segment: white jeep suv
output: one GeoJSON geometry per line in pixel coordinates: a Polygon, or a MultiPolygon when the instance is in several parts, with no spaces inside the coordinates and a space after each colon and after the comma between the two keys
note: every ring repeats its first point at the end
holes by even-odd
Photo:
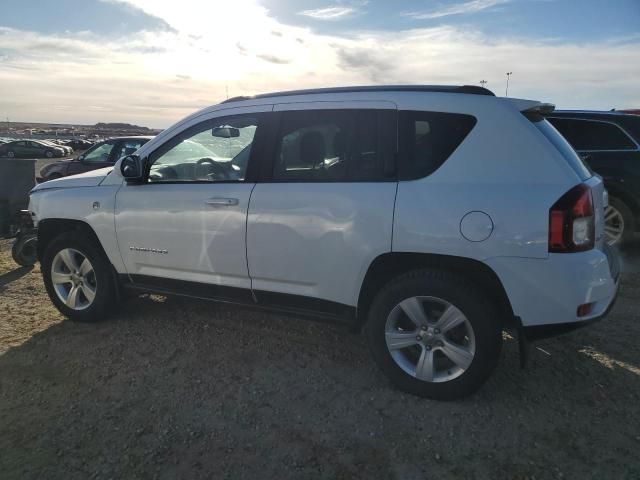
{"type": "Polygon", "coordinates": [[[195,113],[166,130],[111,168],[40,184],[32,191],[29,209],[38,231],[38,250],[46,290],[56,307],[71,320],[92,321],[105,317],[123,289],[198,297],[277,310],[301,316],[330,317],[364,330],[375,362],[396,385],[408,392],[437,399],[452,399],[472,393],[487,379],[499,359],[503,328],[514,327],[524,339],[574,327],[604,316],[612,304],[618,288],[618,263],[603,241],[603,214],[607,196],[602,184],[544,117],[554,106],[533,101],[497,97],[480,87],[391,86],[320,89],[234,98],[195,113]]]}

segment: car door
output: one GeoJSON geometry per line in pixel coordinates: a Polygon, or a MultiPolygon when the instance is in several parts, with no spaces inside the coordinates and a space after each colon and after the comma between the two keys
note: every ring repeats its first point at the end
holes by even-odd
{"type": "Polygon", "coordinates": [[[42,157],[46,155],[45,154],[46,149],[42,144],[31,141],[25,141],[25,156],[32,158],[42,157]]]}
{"type": "Polygon", "coordinates": [[[116,205],[116,229],[119,248],[127,270],[133,282],[158,289],[182,290],[190,295],[247,301],[251,299],[245,244],[247,210],[255,176],[253,172],[261,150],[264,113],[273,107],[269,105],[252,108],[225,109],[223,114],[193,124],[153,150],[148,157],[148,178],[140,185],[124,184],[117,194],[116,205]]]}
{"type": "Polygon", "coordinates": [[[13,151],[16,158],[17,157],[23,157],[27,155],[26,141],[18,141],[16,142],[12,142],[9,146],[7,150],[9,151],[13,151]]]}
{"type": "Polygon", "coordinates": [[[247,255],[253,290],[259,303],[281,306],[306,305],[309,298],[324,300],[312,302],[313,309],[328,310],[356,305],[361,283],[369,265],[377,256],[391,250],[394,201],[397,185],[393,164],[397,145],[396,106],[392,102],[322,102],[278,104],[274,106],[279,124],[270,149],[270,160],[252,194],[247,224],[247,255]]]}
{"type": "Polygon", "coordinates": [[[16,152],[16,156],[19,156],[25,158],[33,158],[37,157],[39,152],[31,146],[32,142],[28,141],[23,141],[19,143],[18,148],[16,152]]]}

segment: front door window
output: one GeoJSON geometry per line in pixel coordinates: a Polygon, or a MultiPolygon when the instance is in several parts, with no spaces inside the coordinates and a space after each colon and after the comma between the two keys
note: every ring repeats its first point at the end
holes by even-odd
{"type": "Polygon", "coordinates": [[[152,159],[149,177],[149,183],[178,182],[215,182],[244,181],[253,142],[258,124],[258,117],[252,114],[218,119],[204,123],[181,136],[166,147],[160,150],[158,156],[152,159]]]}

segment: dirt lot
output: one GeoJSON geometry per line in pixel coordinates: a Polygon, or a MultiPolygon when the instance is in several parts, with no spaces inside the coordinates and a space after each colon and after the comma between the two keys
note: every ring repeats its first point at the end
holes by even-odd
{"type": "Polygon", "coordinates": [[[348,334],[342,327],[179,298],[143,297],[130,300],[112,320],[93,326],[66,322],[51,305],[42,286],[39,269],[19,269],[10,258],[8,241],[0,242],[0,478],[230,478],[474,478],[508,479],[587,478],[640,479],[640,254],[627,258],[627,272],[619,301],[608,319],[589,328],[537,344],[528,370],[518,370],[515,341],[506,341],[502,362],[490,381],[473,397],[463,401],[442,403],[414,398],[394,390],[372,364],[362,337],[348,334]]]}

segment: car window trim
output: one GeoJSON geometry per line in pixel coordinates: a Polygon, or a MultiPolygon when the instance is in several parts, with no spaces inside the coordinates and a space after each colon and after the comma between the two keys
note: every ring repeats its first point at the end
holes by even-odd
{"type": "Polygon", "coordinates": [[[116,154],[117,151],[119,151],[121,145],[123,144],[124,140],[122,139],[118,139],[114,144],[111,150],[108,158],[106,162],[104,163],[108,163],[112,164],[115,163],[118,159],[119,158],[114,158],[116,154]]]}
{"type": "Polygon", "coordinates": [[[561,117],[550,115],[546,116],[548,120],[549,118],[561,120],[572,120],[577,121],[588,122],[603,123],[612,125],[616,127],[635,145],[636,149],[596,149],[598,150],[590,149],[587,150],[583,149],[575,149],[576,152],[601,152],[605,153],[620,152],[635,152],[640,151],[640,144],[623,128],[618,124],[614,122],[606,120],[586,118],[567,117],[563,116],[561,117]]]}

